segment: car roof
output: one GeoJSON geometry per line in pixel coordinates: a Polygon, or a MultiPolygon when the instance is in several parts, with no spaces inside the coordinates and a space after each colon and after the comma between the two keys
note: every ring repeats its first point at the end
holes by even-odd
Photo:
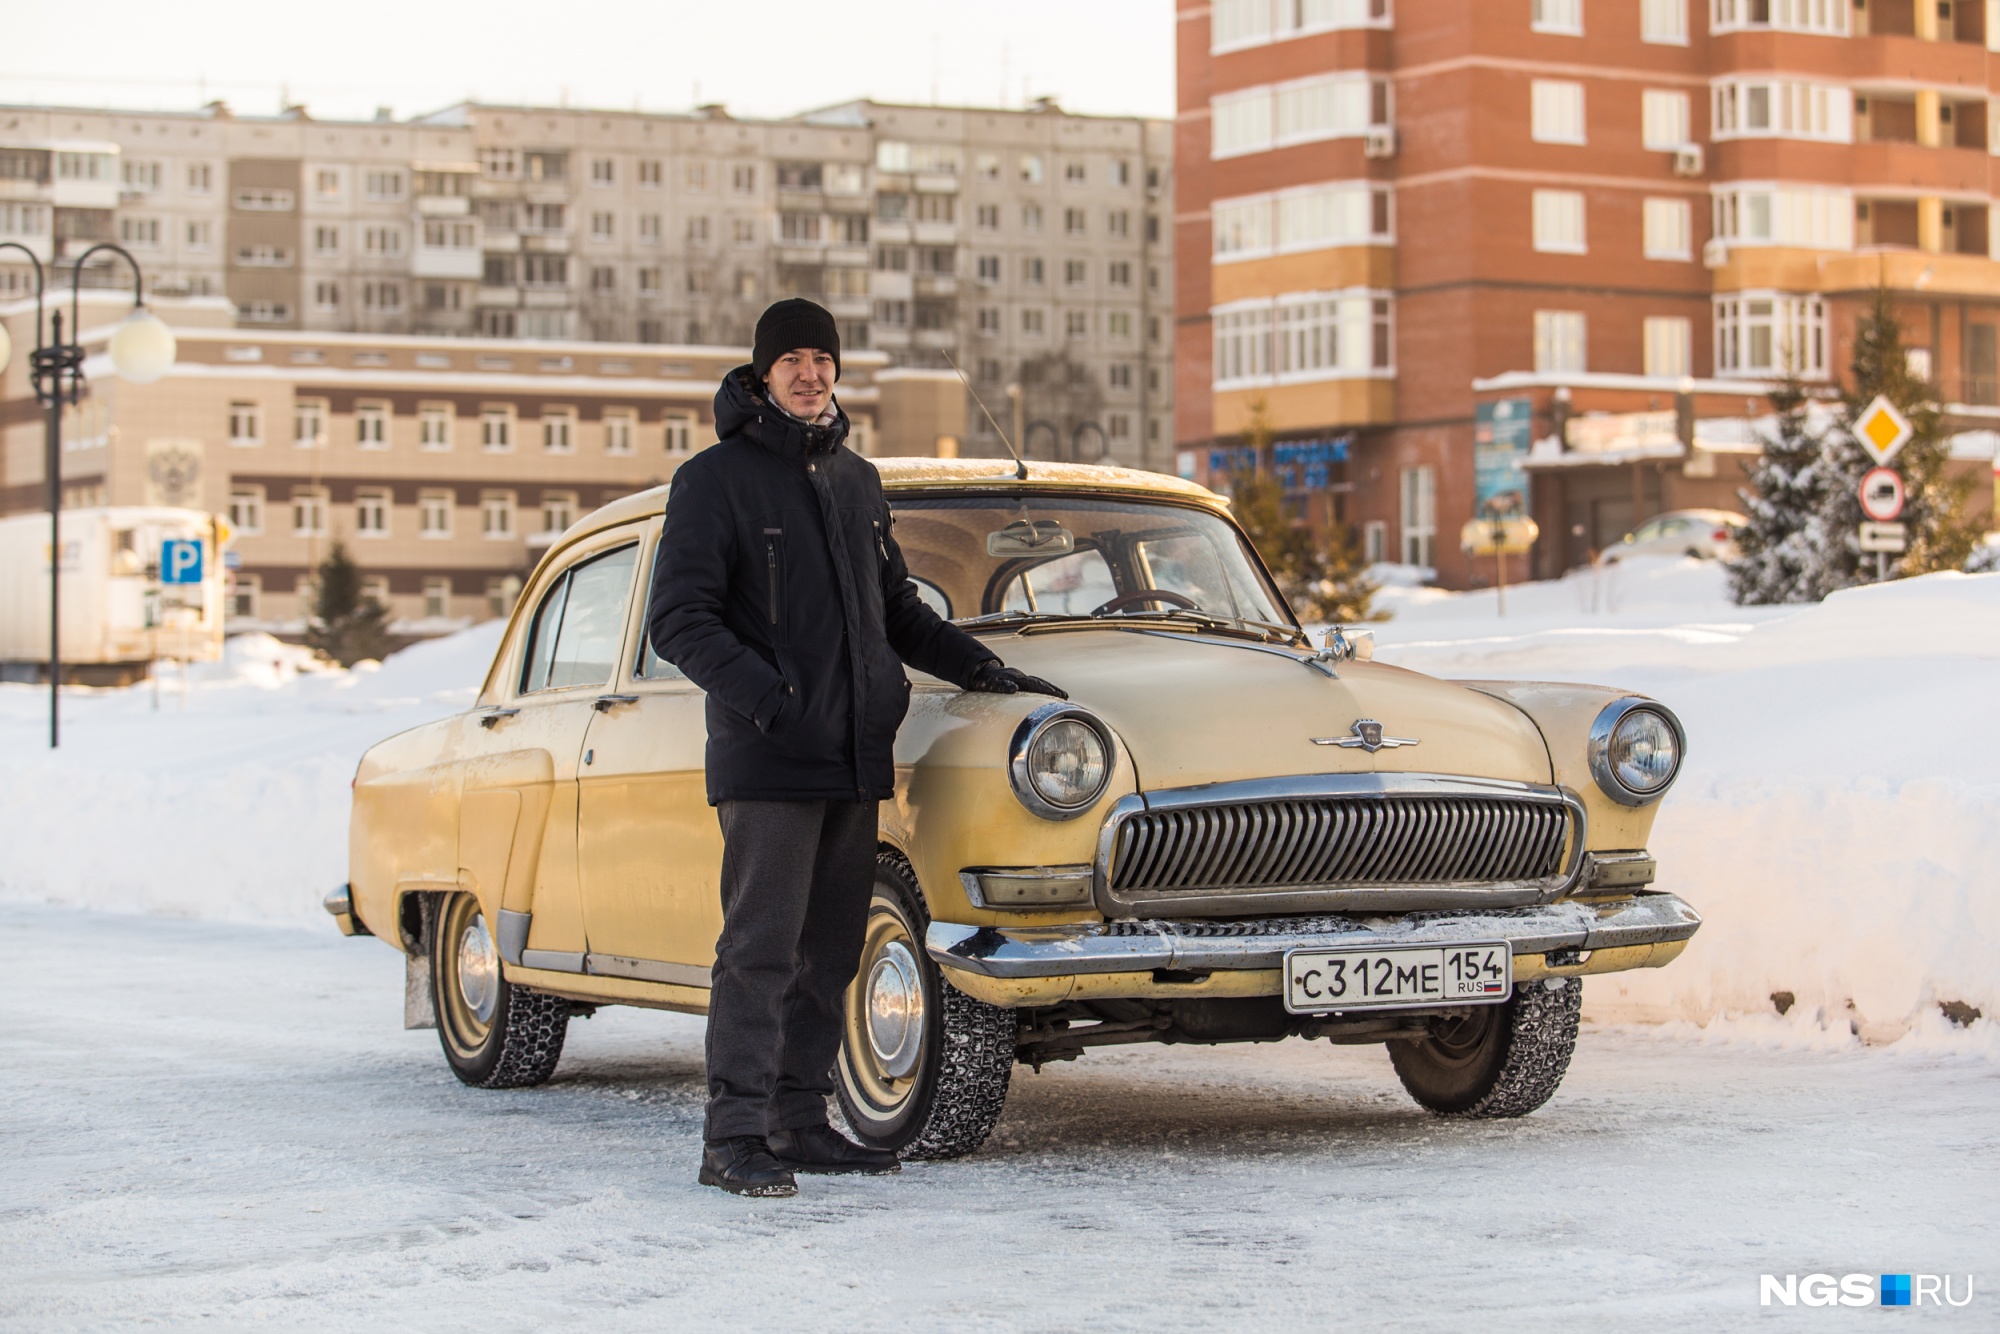
{"type": "MultiPolygon", "coordinates": [[[[886,492],[893,496],[949,491],[968,492],[1089,492],[1155,496],[1199,503],[1226,512],[1228,501],[1207,488],[1177,477],[1138,469],[1106,465],[1032,461],[1026,464],[1027,478],[1021,481],[1011,460],[981,458],[872,457],[886,492]]],[[[616,499],[578,520],[555,546],[562,547],[598,531],[663,512],[669,486],[662,485],[616,499]]]]}
{"type": "Polygon", "coordinates": [[[1694,518],[1707,523],[1726,524],[1742,526],[1749,523],[1747,516],[1734,512],[1717,509],[1703,508],[1695,508],[1669,511],[1655,516],[1650,522],[1660,520],[1694,518]]]}

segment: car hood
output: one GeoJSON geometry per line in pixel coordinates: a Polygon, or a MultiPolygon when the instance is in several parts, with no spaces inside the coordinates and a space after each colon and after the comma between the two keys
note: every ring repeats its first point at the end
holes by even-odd
{"type": "Polygon", "coordinates": [[[1497,699],[1424,675],[1373,661],[1333,665],[1333,679],[1305,663],[1303,654],[1269,651],[1244,640],[1094,627],[983,637],[1008,665],[1050,680],[1109,723],[1132,755],[1141,789],[1152,790],[1262,777],[1339,773],[1437,773],[1540,783],[1552,782],[1551,759],[1539,730],[1521,711],[1497,699]],[[1368,750],[1314,742],[1354,737],[1354,724],[1366,718],[1381,723],[1383,737],[1414,740],[1417,744],[1368,750]]]}

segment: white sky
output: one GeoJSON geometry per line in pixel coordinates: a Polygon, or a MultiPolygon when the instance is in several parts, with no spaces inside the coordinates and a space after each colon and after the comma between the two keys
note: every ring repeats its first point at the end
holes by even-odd
{"type": "Polygon", "coordinates": [[[466,99],[670,111],[718,100],[742,116],[778,116],[853,98],[1017,106],[1027,97],[1052,95],[1073,111],[1171,116],[1173,108],[1173,0],[771,0],[761,5],[735,0],[606,0],[568,5],[519,0],[357,0],[306,5],[292,0],[97,0],[84,7],[21,0],[9,4],[0,55],[0,102],[186,110],[220,96],[241,113],[271,113],[286,96],[323,118],[366,117],[388,105],[399,119],[466,99]]]}

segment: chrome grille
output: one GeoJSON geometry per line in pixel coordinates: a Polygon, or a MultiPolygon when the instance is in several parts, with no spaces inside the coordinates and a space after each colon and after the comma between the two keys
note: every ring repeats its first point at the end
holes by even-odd
{"type": "Polygon", "coordinates": [[[1548,881],[1564,875],[1564,853],[1571,831],[1571,812],[1561,801],[1510,795],[1357,794],[1181,806],[1128,812],[1115,829],[1106,882],[1115,895],[1198,893],[1206,891],[1512,886],[1548,881]]]}

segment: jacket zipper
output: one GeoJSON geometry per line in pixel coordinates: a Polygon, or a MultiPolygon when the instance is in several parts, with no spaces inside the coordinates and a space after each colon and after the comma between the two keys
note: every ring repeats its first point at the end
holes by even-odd
{"type": "Polygon", "coordinates": [[[881,530],[880,520],[871,520],[871,526],[874,530],[876,543],[882,564],[886,567],[889,561],[881,530]]]}
{"type": "Polygon", "coordinates": [[[779,618],[779,571],[778,560],[775,548],[775,542],[767,539],[768,609],[769,621],[772,626],[777,626],[779,618]]]}

